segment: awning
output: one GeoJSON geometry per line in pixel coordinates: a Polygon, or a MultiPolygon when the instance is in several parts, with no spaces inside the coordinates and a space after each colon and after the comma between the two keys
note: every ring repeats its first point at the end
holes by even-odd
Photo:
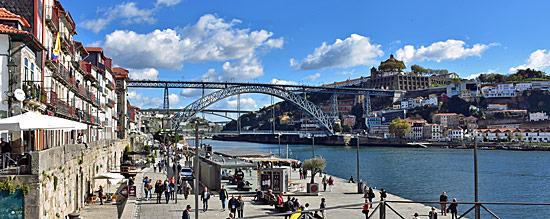
{"type": "Polygon", "coordinates": [[[0,130],[82,130],[87,129],[87,125],[83,123],[46,115],[44,115],[32,112],[28,112],[23,114],[6,118],[4,119],[0,119],[0,130]]]}

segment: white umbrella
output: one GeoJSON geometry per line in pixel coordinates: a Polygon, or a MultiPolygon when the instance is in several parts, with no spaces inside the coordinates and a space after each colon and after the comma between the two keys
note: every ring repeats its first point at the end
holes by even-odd
{"type": "Polygon", "coordinates": [[[125,178],[123,175],[116,173],[105,173],[103,174],[99,174],[92,178],[95,179],[107,179],[108,183],[108,187],[107,191],[110,192],[110,185],[112,184],[116,184],[121,181],[121,180],[125,178]]]}
{"type": "Polygon", "coordinates": [[[0,119],[0,130],[80,130],[87,129],[87,125],[82,123],[60,118],[36,113],[32,112],[28,112],[23,114],[3,119],[0,119]]]}

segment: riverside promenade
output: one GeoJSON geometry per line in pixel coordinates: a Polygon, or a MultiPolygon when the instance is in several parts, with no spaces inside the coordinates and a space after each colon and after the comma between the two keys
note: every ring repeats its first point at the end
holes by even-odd
{"type": "MultiPolygon", "coordinates": [[[[165,199],[163,194],[161,204],[156,204],[156,193],[151,200],[144,200],[142,179],[146,176],[154,180],[161,179],[163,180],[173,175],[170,167],[168,171],[158,172],[154,172],[152,168],[145,168],[141,173],[136,176],[137,198],[129,200],[124,211],[122,218],[127,219],[163,218],[180,219],[186,205],[192,205],[191,218],[194,218],[194,195],[190,195],[186,201],[182,195],[177,195],[178,201],[177,205],[172,199],[165,205],[165,199]]],[[[326,213],[327,218],[366,218],[362,212],[363,194],[357,194],[357,186],[353,183],[349,183],[344,179],[333,177],[336,180],[332,191],[322,191],[322,184],[320,184],[321,192],[317,195],[312,196],[301,193],[294,195],[291,193],[285,194],[285,202],[289,196],[297,198],[301,205],[310,204],[309,210],[319,208],[321,197],[326,199],[327,208],[339,206],[346,206],[341,208],[327,210],[326,213]]],[[[222,211],[221,202],[216,192],[209,201],[209,206],[208,211],[202,212],[202,201],[199,200],[200,218],[215,219],[226,219],[230,210],[222,211]]],[[[432,207],[421,204],[410,204],[390,203],[391,207],[397,211],[405,218],[413,218],[414,213],[418,213],[421,218],[428,218],[427,214],[432,207]]],[[[95,218],[116,218],[116,207],[112,206],[105,206],[91,205],[83,209],[82,214],[82,219],[95,218]]],[[[244,213],[245,217],[265,215],[276,213],[273,206],[267,205],[257,205],[252,202],[253,196],[247,196],[243,198],[245,202],[244,213]]],[[[290,180],[305,185],[310,181],[310,177],[300,180],[298,171],[292,171],[290,180]]],[[[388,193],[387,200],[398,201],[410,201],[408,200],[388,193]]],[[[386,218],[401,218],[386,207],[386,218]]],[[[285,218],[282,216],[269,216],[261,218],[285,218]]],[[[315,181],[316,183],[320,183],[322,178],[317,175],[315,181]]],[[[376,197],[373,201],[379,200],[379,192],[375,191],[376,197]]],[[[371,218],[379,218],[378,210],[371,218]]],[[[450,213],[446,216],[438,215],[441,218],[451,218],[450,213]]],[[[373,204],[372,212],[377,204],[373,204]]],[[[232,191],[228,191],[230,195],[232,191]]]]}

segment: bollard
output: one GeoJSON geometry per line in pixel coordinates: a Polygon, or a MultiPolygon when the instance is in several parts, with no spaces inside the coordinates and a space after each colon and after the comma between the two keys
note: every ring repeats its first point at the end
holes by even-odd
{"type": "Polygon", "coordinates": [[[386,205],[385,201],[381,201],[383,202],[380,202],[380,217],[378,218],[382,219],[385,219],[386,217],[386,205]]]}
{"type": "Polygon", "coordinates": [[[80,219],[80,214],[78,213],[72,213],[68,214],[69,219],[80,219]]]}

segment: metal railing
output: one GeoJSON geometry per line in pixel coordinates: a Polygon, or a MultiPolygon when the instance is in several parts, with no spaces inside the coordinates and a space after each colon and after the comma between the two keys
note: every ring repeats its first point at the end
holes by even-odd
{"type": "Polygon", "coordinates": [[[31,174],[31,161],[32,161],[30,153],[2,153],[0,156],[0,174],[7,175],[12,175],[31,174]]]}
{"type": "MultiPolygon", "coordinates": [[[[386,200],[384,201],[377,201],[334,206],[321,209],[312,209],[300,211],[273,213],[243,217],[244,219],[253,218],[259,218],[279,216],[288,216],[296,213],[301,214],[300,219],[314,218],[314,214],[324,210],[324,211],[348,209],[355,207],[361,207],[366,204],[372,204],[372,206],[376,205],[376,207],[369,209],[369,214],[367,218],[376,218],[385,219],[391,214],[392,218],[396,216],[403,219],[410,218],[414,215],[405,215],[400,212],[389,204],[451,204],[452,202],[443,202],[421,201],[400,201],[386,200]]],[[[550,206],[550,203],[540,203],[502,202],[453,202],[455,203],[461,205],[474,205],[470,208],[459,215],[457,213],[458,219],[463,218],[474,210],[474,218],[481,218],[481,209],[485,210],[488,214],[497,219],[501,219],[485,205],[518,205],[541,206],[550,206]]],[[[365,217],[364,213],[362,212],[362,208],[357,208],[357,215],[362,215],[365,217]]],[[[435,213],[439,214],[439,210],[435,213]]]]}

